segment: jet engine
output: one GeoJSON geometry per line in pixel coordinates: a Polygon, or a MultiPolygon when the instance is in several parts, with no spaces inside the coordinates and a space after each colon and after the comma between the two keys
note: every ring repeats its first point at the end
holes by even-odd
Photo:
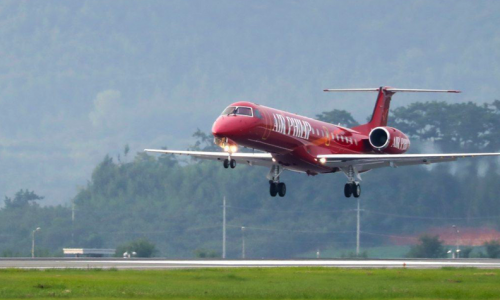
{"type": "Polygon", "coordinates": [[[405,152],[409,149],[410,145],[410,141],[406,135],[400,131],[396,129],[391,127],[384,126],[372,129],[369,135],[369,142],[372,148],[379,152],[389,154],[401,154],[405,152]]]}

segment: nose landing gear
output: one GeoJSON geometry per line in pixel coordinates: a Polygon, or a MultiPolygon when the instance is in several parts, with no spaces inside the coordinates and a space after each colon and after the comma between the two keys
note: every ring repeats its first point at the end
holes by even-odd
{"type": "Polygon", "coordinates": [[[233,170],[236,166],[236,160],[232,159],[225,159],[223,162],[224,169],[225,168],[231,167],[233,170]]]}

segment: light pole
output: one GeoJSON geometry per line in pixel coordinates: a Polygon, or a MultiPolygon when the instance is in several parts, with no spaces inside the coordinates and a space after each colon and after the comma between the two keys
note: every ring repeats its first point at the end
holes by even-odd
{"type": "Polygon", "coordinates": [[[357,218],[356,237],[356,257],[359,258],[360,244],[360,201],[358,197],[357,199],[357,218]]]}
{"type": "Polygon", "coordinates": [[[460,257],[459,253],[460,255],[459,241],[460,233],[458,227],[456,225],[452,225],[452,229],[453,228],[455,229],[456,237],[456,258],[459,258],[460,257]]]}
{"type": "Polygon", "coordinates": [[[36,257],[35,256],[35,234],[36,232],[41,230],[40,226],[39,228],[38,226],[34,231],[33,229],[32,236],[32,252],[31,250],[32,258],[36,257]]]}
{"type": "Polygon", "coordinates": [[[242,259],[245,259],[245,227],[243,226],[241,227],[242,233],[242,259]]]}
{"type": "Polygon", "coordinates": [[[222,245],[222,258],[225,259],[226,257],[226,198],[224,195],[223,200],[223,220],[222,245]]]}

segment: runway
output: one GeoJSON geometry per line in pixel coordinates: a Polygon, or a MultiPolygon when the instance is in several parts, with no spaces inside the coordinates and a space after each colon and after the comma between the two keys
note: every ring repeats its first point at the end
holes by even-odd
{"type": "Polygon", "coordinates": [[[0,261],[0,268],[41,269],[60,269],[67,268],[84,269],[99,268],[108,269],[112,268],[121,269],[170,269],[193,268],[223,268],[246,267],[325,267],[348,268],[403,268],[424,269],[448,267],[463,267],[496,269],[500,268],[500,259],[444,259],[440,260],[410,259],[380,260],[361,260],[327,259],[285,260],[182,260],[156,259],[116,259],[104,258],[100,259],[92,258],[42,258],[38,259],[24,258],[2,258],[0,261]]]}

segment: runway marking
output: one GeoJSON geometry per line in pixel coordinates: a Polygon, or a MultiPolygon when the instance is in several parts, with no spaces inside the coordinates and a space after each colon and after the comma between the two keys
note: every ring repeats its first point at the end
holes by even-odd
{"type": "Polygon", "coordinates": [[[389,260],[160,260],[118,259],[114,260],[106,259],[101,260],[97,259],[59,259],[55,260],[45,259],[0,259],[0,268],[39,269],[57,269],[68,268],[89,269],[93,268],[142,269],[215,268],[249,268],[258,267],[262,268],[277,267],[327,267],[350,268],[425,268],[458,267],[500,268],[500,260],[479,259],[469,260],[389,260]]]}

